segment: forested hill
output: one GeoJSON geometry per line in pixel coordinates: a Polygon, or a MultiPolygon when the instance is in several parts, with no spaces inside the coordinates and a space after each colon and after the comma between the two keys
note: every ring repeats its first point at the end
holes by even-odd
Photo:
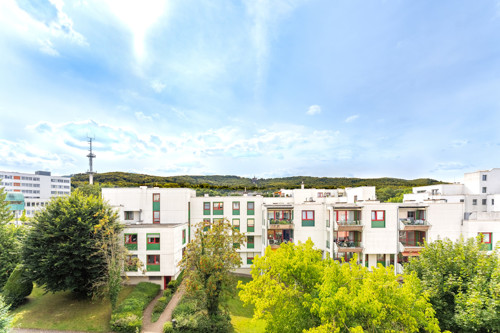
{"type": "MultiPolygon", "coordinates": [[[[246,190],[264,194],[284,188],[289,189],[299,188],[303,181],[306,188],[322,188],[327,189],[364,186],[376,186],[379,199],[383,200],[387,199],[381,191],[389,190],[388,197],[393,197],[404,192],[408,192],[411,187],[438,184],[442,182],[428,178],[409,180],[394,178],[372,178],[316,177],[300,176],[280,178],[254,179],[235,176],[170,176],[166,177],[122,172],[108,172],[94,175],[94,181],[104,187],[135,187],[139,186],[160,187],[184,187],[196,189],[199,193],[224,194],[246,190]]],[[[77,174],[72,176],[72,187],[78,187],[88,182],[88,174],[77,174]]]]}

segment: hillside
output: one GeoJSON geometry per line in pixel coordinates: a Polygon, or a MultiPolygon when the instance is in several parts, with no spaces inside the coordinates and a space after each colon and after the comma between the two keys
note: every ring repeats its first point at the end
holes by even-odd
{"type": "MultiPolygon", "coordinates": [[[[122,172],[109,172],[94,175],[94,181],[104,187],[130,187],[145,186],[154,187],[184,187],[196,189],[199,196],[205,193],[213,195],[227,195],[233,192],[249,191],[269,195],[274,191],[284,188],[290,189],[299,188],[303,181],[306,188],[323,188],[327,189],[364,186],[377,186],[377,196],[382,202],[398,196],[402,197],[402,193],[407,193],[412,187],[438,184],[443,182],[426,178],[408,180],[396,178],[370,178],[318,177],[301,176],[278,178],[254,179],[236,176],[223,176],[219,175],[205,176],[197,176],[187,175],[166,177],[122,172]]],[[[88,174],[77,174],[72,176],[72,188],[80,187],[88,182],[88,174]]]]}

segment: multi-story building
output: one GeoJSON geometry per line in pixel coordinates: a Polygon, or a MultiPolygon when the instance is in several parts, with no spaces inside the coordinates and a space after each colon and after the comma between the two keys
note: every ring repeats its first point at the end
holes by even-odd
{"type": "Polygon", "coordinates": [[[492,249],[494,240],[500,237],[500,213],[495,209],[494,200],[496,195],[500,195],[500,169],[467,174],[463,184],[436,185],[415,188],[412,194],[406,195],[403,203],[381,203],[376,200],[375,187],[362,187],[331,190],[319,189],[306,189],[282,190],[274,197],[263,197],[259,195],[221,196],[210,196],[196,197],[195,191],[189,189],[141,188],[103,188],[103,197],[118,209],[122,221],[126,226],[124,237],[131,254],[145,263],[145,272],[136,271],[127,273],[133,283],[146,279],[164,285],[179,274],[178,264],[182,257],[183,250],[193,234],[193,226],[200,221],[211,223],[218,219],[226,218],[247,237],[246,242],[239,250],[243,265],[237,272],[248,273],[256,255],[263,255],[266,248],[276,249],[286,242],[303,242],[310,238],[324,256],[347,261],[357,255],[358,261],[368,267],[381,265],[394,265],[396,271],[402,271],[401,263],[418,254],[425,242],[447,237],[456,241],[461,235],[472,238],[482,233],[486,251],[492,249]],[[474,210],[474,199],[481,200],[486,199],[485,210],[480,209],[474,210]]]}
{"type": "Polygon", "coordinates": [[[10,193],[18,193],[23,194],[26,213],[27,216],[33,216],[36,211],[43,208],[47,203],[51,197],[65,195],[69,195],[71,191],[71,177],[52,176],[50,172],[44,171],[37,171],[33,174],[13,172],[0,171],[0,187],[4,188],[5,192],[10,193]]]}

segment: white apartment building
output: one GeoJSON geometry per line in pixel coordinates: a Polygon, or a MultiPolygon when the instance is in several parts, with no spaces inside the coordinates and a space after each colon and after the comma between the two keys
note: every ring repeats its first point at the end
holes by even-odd
{"type": "Polygon", "coordinates": [[[500,239],[500,213],[495,208],[494,200],[496,195],[500,195],[500,169],[466,174],[464,184],[437,185],[414,188],[413,194],[405,195],[404,203],[381,203],[376,200],[375,187],[362,187],[331,190],[319,189],[307,189],[281,190],[276,197],[268,197],[245,195],[236,196],[196,197],[195,190],[160,188],[103,188],[102,197],[118,210],[122,221],[126,226],[124,237],[131,254],[145,263],[145,271],[126,272],[132,284],[142,280],[155,281],[164,287],[171,279],[175,279],[180,271],[178,265],[185,247],[194,233],[192,227],[200,221],[211,222],[225,217],[248,238],[239,250],[243,265],[237,272],[248,273],[256,255],[263,255],[266,248],[276,249],[286,242],[305,242],[309,237],[324,256],[347,261],[357,254],[359,262],[369,267],[379,265],[393,265],[399,273],[402,269],[401,263],[418,254],[424,243],[446,237],[456,241],[461,235],[467,238],[483,234],[485,250],[491,250],[495,242],[500,239]],[[488,200],[484,207],[476,207],[483,199],[488,200]]]}
{"type": "Polygon", "coordinates": [[[4,188],[5,192],[10,193],[19,193],[23,194],[26,214],[29,217],[33,216],[36,211],[42,209],[53,196],[69,195],[71,191],[71,177],[53,176],[52,177],[51,172],[43,171],[37,171],[33,174],[14,172],[0,171],[0,187],[4,188]]]}

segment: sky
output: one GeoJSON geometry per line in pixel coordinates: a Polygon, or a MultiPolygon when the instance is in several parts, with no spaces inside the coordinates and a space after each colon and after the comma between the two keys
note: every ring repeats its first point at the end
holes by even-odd
{"type": "Polygon", "coordinates": [[[431,178],[455,182],[463,173],[500,167],[500,1],[320,0],[195,0],[1,0],[0,11],[0,170],[26,172],[46,170],[57,176],[88,171],[88,137],[94,138],[94,169],[98,172],[122,171],[158,175],[233,175],[262,178],[294,176],[431,178]]]}

